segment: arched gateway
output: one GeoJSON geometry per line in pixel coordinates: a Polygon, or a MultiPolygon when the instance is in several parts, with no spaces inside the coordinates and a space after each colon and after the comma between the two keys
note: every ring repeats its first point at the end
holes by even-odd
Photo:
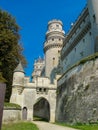
{"type": "Polygon", "coordinates": [[[18,87],[20,86],[14,86],[12,90],[11,102],[19,104],[23,108],[22,113],[23,114],[22,117],[24,119],[26,119],[26,113],[27,115],[27,120],[33,120],[34,117],[40,117],[47,120],[47,121],[54,122],[55,122],[55,117],[56,101],[56,86],[55,84],[57,83],[52,84],[48,83],[51,81],[47,78],[45,78],[37,77],[37,83],[27,83],[27,86],[23,87],[22,86],[18,87]],[[39,83],[44,80],[46,82],[42,87],[39,83]],[[34,85],[38,84],[37,85],[37,86],[34,85]],[[33,85],[35,86],[32,86],[33,85]]]}
{"type": "Polygon", "coordinates": [[[49,122],[50,120],[50,105],[48,100],[43,97],[40,97],[40,99],[39,97],[33,107],[33,119],[36,120],[44,120],[49,122]]]}
{"type": "Polygon", "coordinates": [[[57,81],[57,71],[59,71],[60,67],[57,67],[61,64],[59,64],[60,52],[62,48],[64,39],[65,38],[65,34],[62,27],[64,26],[60,20],[53,20],[48,22],[48,29],[46,33],[46,39],[45,37],[44,47],[45,59],[43,59],[39,58],[39,59],[35,61],[34,66],[34,70],[32,74],[32,82],[30,82],[30,78],[25,76],[25,74],[22,66],[20,62],[19,64],[14,71],[13,80],[13,85],[11,98],[10,102],[19,104],[22,108],[26,107],[27,109],[27,119],[29,120],[33,119],[34,116],[40,116],[44,118],[44,117],[49,121],[54,122],[55,120],[56,101],[56,97],[57,81]],[[37,99],[41,99],[36,104],[37,99]],[[41,108],[42,104],[40,103],[43,103],[43,109],[41,108]]]}

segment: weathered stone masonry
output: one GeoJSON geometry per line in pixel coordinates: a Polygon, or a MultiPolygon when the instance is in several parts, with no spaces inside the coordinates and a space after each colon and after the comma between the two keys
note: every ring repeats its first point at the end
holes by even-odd
{"type": "Polygon", "coordinates": [[[90,61],[88,61],[84,64],[80,64],[80,65],[74,68],[67,73],[62,77],[63,79],[61,84],[61,81],[58,81],[59,86],[57,90],[57,101],[56,120],[59,121],[74,123],[80,122],[85,123],[94,123],[98,121],[98,59],[90,61]]]}

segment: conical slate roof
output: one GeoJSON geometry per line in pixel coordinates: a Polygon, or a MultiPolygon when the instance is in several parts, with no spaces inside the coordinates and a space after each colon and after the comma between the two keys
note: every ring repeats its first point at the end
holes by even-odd
{"type": "Polygon", "coordinates": [[[25,73],[22,65],[20,61],[18,65],[15,69],[14,72],[21,72],[25,73]]]}

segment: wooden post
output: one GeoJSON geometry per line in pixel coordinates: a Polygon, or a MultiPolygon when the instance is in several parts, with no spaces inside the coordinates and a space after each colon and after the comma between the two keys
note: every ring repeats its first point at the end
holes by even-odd
{"type": "Polygon", "coordinates": [[[2,124],[2,118],[3,114],[4,102],[5,94],[6,86],[5,82],[7,81],[2,77],[2,73],[0,71],[0,130],[1,130],[2,124]]]}
{"type": "Polygon", "coordinates": [[[0,83],[0,130],[1,130],[2,122],[3,111],[4,101],[5,96],[6,84],[4,83],[0,83]]]}

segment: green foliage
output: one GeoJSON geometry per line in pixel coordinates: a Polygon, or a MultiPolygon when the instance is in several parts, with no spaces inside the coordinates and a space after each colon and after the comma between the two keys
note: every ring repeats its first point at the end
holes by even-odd
{"type": "Polygon", "coordinates": [[[16,23],[15,18],[12,17],[8,12],[0,10],[0,68],[3,74],[3,77],[8,81],[6,87],[7,85],[6,94],[6,101],[10,101],[9,100],[11,94],[11,90],[12,86],[11,88],[12,82],[13,72],[15,68],[19,62],[21,59],[21,61],[25,67],[26,63],[26,61],[22,53],[23,49],[22,45],[20,44],[19,43],[20,37],[19,32],[20,28],[19,27],[16,23]]]}
{"type": "Polygon", "coordinates": [[[98,125],[93,125],[95,124],[91,125],[90,124],[86,125],[74,125],[73,128],[76,128],[82,130],[98,130],[98,125]]]}
{"type": "Polygon", "coordinates": [[[3,78],[1,71],[0,74],[0,83],[6,83],[7,82],[5,78],[3,78]]]}
{"type": "Polygon", "coordinates": [[[57,96],[58,94],[59,96],[59,92],[60,93],[58,89],[56,91],[57,96]]]}
{"type": "Polygon", "coordinates": [[[4,102],[4,107],[7,108],[16,108],[21,109],[21,106],[17,104],[12,103],[4,102]]]}
{"type": "Polygon", "coordinates": [[[58,125],[65,126],[78,129],[79,130],[98,130],[98,124],[85,124],[79,123],[72,125],[64,123],[55,123],[58,125]]]}
{"type": "Polygon", "coordinates": [[[3,123],[2,130],[39,130],[35,124],[28,122],[22,122],[18,123],[14,123],[4,124],[3,123]]]}

